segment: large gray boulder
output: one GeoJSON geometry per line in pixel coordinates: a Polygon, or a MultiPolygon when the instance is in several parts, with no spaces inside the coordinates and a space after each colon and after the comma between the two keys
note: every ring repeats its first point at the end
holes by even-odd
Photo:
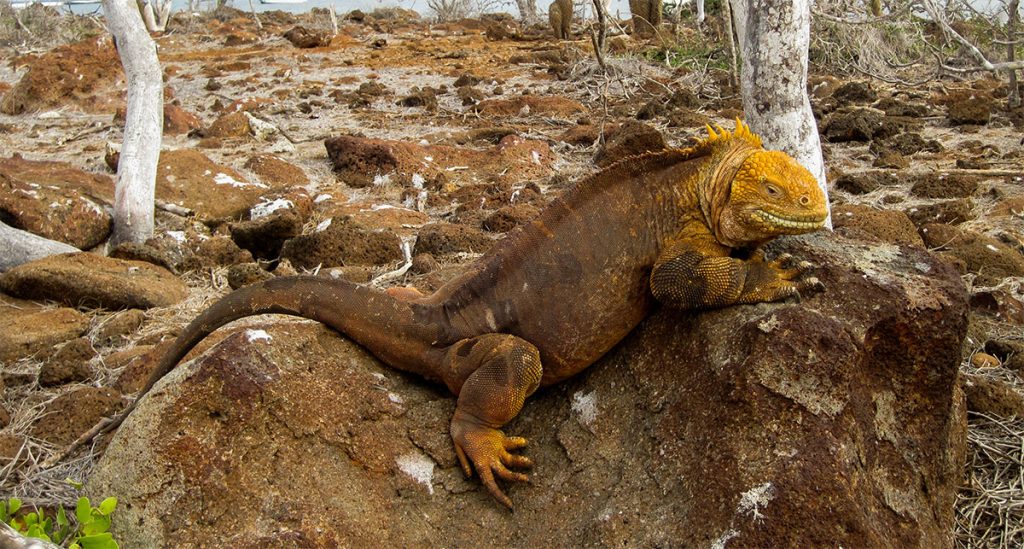
{"type": "Polygon", "coordinates": [[[681,546],[685,547],[868,546],[952,546],[953,502],[964,458],[965,414],[956,376],[966,324],[966,294],[955,271],[922,249],[848,240],[836,235],[816,235],[774,246],[815,262],[826,289],[797,302],[740,306],[699,314],[659,310],[605,358],[578,377],[535,394],[506,432],[530,438],[526,453],[537,462],[530,484],[507,486],[516,508],[511,514],[459,471],[446,430],[455,403],[443,390],[385,368],[359,348],[317,323],[287,321],[240,329],[194,361],[173,371],[145,400],[115,436],[86,487],[90,497],[119,496],[114,532],[131,547],[155,545],[257,547],[286,545],[397,546],[681,546]]]}

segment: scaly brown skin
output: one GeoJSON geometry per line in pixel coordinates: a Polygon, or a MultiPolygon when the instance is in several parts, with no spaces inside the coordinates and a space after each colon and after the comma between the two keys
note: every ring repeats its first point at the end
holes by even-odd
{"type": "MultiPolygon", "coordinates": [[[[465,272],[428,297],[400,290],[381,292],[342,281],[315,277],[284,277],[243,288],[225,297],[191,322],[160,363],[139,398],[205,336],[230,321],[255,314],[282,313],[318,320],[355,340],[388,365],[446,384],[459,399],[450,430],[460,463],[468,476],[475,470],[491,494],[505,506],[513,506],[495,480],[524,481],[527,475],[512,470],[531,466],[529,458],[513,453],[527,444],[523,438],[505,436],[500,429],[518,414],[526,398],[538,388],[568,378],[595,362],[621,340],[647,315],[656,300],[673,307],[693,310],[783,299],[813,282],[797,280],[803,269],[785,269],[777,262],[767,262],[757,253],[745,260],[730,256],[733,249],[758,245],[778,235],[810,232],[823,226],[827,213],[825,198],[812,175],[784,153],[764,151],[758,138],[738,121],[735,133],[709,129],[709,137],[693,148],[670,150],[627,159],[583,181],[552,202],[538,218],[508,236],[465,272]]],[[[83,437],[80,442],[119,425],[135,405],[83,437]]]]}

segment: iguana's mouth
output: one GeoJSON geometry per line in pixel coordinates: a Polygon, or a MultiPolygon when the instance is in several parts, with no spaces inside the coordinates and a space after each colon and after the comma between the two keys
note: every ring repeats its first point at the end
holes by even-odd
{"type": "Polygon", "coordinates": [[[800,230],[812,230],[820,228],[824,225],[825,217],[814,216],[786,217],[775,214],[763,210],[759,210],[753,213],[760,221],[771,226],[800,230]]]}

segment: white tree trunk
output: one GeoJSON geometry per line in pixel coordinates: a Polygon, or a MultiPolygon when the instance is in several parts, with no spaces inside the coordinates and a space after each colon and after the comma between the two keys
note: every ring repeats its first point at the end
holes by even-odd
{"type": "MultiPolygon", "coordinates": [[[[810,28],[810,0],[731,0],[742,65],[740,85],[746,121],[752,129],[762,137],[766,148],[781,150],[793,156],[815,176],[828,197],[824,166],[818,131],[806,90],[810,28]]],[[[831,229],[831,218],[827,223],[831,229]]]]}
{"type": "MultiPolygon", "coordinates": [[[[1007,22],[1007,62],[1013,63],[1016,59],[1015,52],[1017,46],[1016,39],[1016,27],[1019,20],[1019,0],[1010,0],[1007,6],[1008,21],[1007,22]]],[[[1021,105],[1021,101],[1016,70],[1009,70],[1009,83],[1008,106],[1015,109],[1021,105]]]]}
{"type": "Polygon", "coordinates": [[[164,32],[170,15],[172,0],[137,0],[138,7],[146,27],[151,32],[164,32]]]}
{"type": "Polygon", "coordinates": [[[695,0],[696,12],[696,23],[699,25],[703,23],[706,17],[705,12],[705,4],[704,0],[695,0]]]}
{"type": "Polygon", "coordinates": [[[110,241],[111,247],[123,242],[143,242],[152,235],[154,227],[155,182],[162,135],[163,113],[163,89],[162,76],[155,44],[146,30],[138,8],[130,5],[128,0],[102,0],[108,28],[114,35],[128,84],[127,113],[115,188],[114,229],[110,241]]]}
{"type": "Polygon", "coordinates": [[[526,23],[533,23],[538,20],[536,4],[536,0],[516,0],[516,4],[522,21],[526,23]]]}
{"type": "Polygon", "coordinates": [[[0,272],[4,272],[16,266],[52,255],[81,251],[76,248],[67,244],[47,239],[29,232],[14,228],[0,222],[0,251],[0,272]]]}

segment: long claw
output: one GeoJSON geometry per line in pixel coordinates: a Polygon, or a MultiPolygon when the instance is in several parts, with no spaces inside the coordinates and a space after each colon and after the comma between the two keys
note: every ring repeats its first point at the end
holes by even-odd
{"type": "Polygon", "coordinates": [[[507,481],[524,482],[529,482],[529,476],[525,474],[512,471],[500,464],[496,464],[493,468],[493,472],[499,477],[507,481]]]}
{"type": "Polygon", "coordinates": [[[464,473],[468,477],[472,477],[472,469],[464,451],[462,449],[460,445],[456,443],[455,446],[456,454],[464,473]]]}
{"type": "Polygon", "coordinates": [[[494,475],[489,468],[479,469],[481,481],[493,497],[511,511],[514,508],[511,500],[498,486],[495,480],[494,475]]]}
{"type": "Polygon", "coordinates": [[[514,454],[507,454],[502,461],[508,466],[516,468],[533,468],[533,462],[528,457],[514,454]]]}
{"type": "Polygon", "coordinates": [[[527,446],[528,442],[526,438],[520,437],[506,437],[503,442],[504,442],[504,449],[508,451],[516,450],[527,446]]]}

